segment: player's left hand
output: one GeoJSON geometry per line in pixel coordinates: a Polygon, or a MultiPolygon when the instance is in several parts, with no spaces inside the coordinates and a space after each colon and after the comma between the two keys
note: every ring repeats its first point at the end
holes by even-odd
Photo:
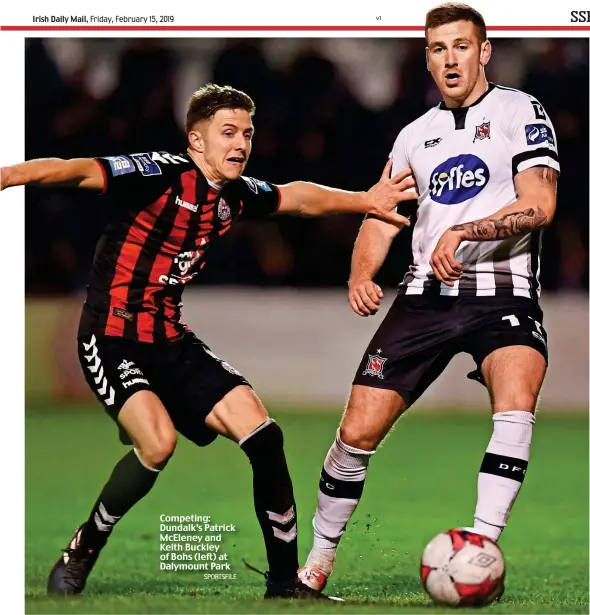
{"type": "Polygon", "coordinates": [[[430,260],[430,264],[437,279],[446,285],[452,287],[455,281],[460,279],[462,270],[462,266],[456,261],[455,254],[463,239],[460,231],[454,231],[448,228],[440,238],[433,252],[430,260]]]}
{"type": "Polygon", "coordinates": [[[416,183],[412,175],[412,171],[409,167],[401,171],[392,178],[389,177],[393,161],[388,159],[379,181],[366,192],[365,199],[368,204],[367,212],[378,218],[393,224],[400,229],[404,226],[410,226],[411,222],[408,218],[397,213],[397,207],[400,202],[418,199],[418,195],[415,189],[416,183]]]}

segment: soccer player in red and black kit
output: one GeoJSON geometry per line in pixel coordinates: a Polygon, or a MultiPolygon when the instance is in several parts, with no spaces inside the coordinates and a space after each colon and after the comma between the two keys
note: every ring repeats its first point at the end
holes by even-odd
{"type": "Polygon", "coordinates": [[[415,198],[409,168],[389,180],[390,162],[378,183],[366,192],[348,192],[299,181],[280,186],[242,176],[252,148],[254,103],[244,92],[210,83],[194,93],[189,101],[186,122],[188,149],[178,155],[160,151],[86,159],[37,159],[1,169],[1,188],[24,185],[47,187],[70,186],[98,191],[111,197],[111,216],[95,256],[78,333],[79,358],[88,384],[119,427],[121,441],[134,447],[116,465],[90,513],[52,569],[48,584],[49,593],[76,594],[83,590],[89,574],[116,523],[149,492],[174,451],[178,432],[200,446],[206,446],[220,434],[238,443],[252,464],[255,508],[265,542],[269,567],[265,597],[318,598],[321,594],[298,581],[296,505],[283,447],[283,434],[242,375],[216,355],[183,324],[180,315],[183,286],[202,269],[210,246],[238,220],[280,213],[308,216],[342,213],[368,213],[402,226],[410,222],[395,211],[399,202],[415,198]]]}

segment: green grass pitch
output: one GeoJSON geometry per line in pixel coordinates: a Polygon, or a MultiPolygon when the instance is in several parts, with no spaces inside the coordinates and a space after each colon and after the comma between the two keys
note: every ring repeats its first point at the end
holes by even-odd
{"type": "MultiPolygon", "coordinates": [[[[492,429],[486,409],[477,414],[411,413],[403,418],[372,460],[364,494],[341,545],[329,592],[347,599],[347,605],[262,601],[263,578],[245,568],[242,558],[265,570],[264,547],[251,502],[251,477],[249,463],[237,446],[220,438],[203,450],[181,438],[175,455],[149,495],[118,524],[81,597],[65,600],[48,599],[44,593],[48,572],[76,525],[84,520],[114,465],[127,449],[118,443],[116,428],[97,405],[60,411],[56,407],[28,407],[26,417],[26,612],[31,613],[407,613],[445,613],[445,609],[433,606],[422,590],[417,569],[421,551],[432,535],[448,528],[472,524],[477,472],[492,429]],[[236,580],[204,581],[202,572],[159,571],[159,515],[211,515],[213,523],[235,523],[236,533],[225,534],[220,552],[226,552],[236,580]]],[[[501,602],[484,610],[494,613],[588,613],[588,416],[541,414],[537,420],[529,471],[501,543],[507,562],[506,592],[501,602]]],[[[298,504],[300,558],[303,562],[312,543],[311,525],[321,464],[334,436],[339,417],[335,414],[270,410],[285,432],[286,448],[298,504]]]]}

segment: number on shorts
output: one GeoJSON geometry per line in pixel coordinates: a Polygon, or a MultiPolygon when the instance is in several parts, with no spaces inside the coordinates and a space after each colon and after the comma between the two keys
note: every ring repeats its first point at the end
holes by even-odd
{"type": "Polygon", "coordinates": [[[518,318],[514,315],[503,316],[502,320],[508,320],[513,327],[515,326],[519,326],[520,324],[518,318]]]}

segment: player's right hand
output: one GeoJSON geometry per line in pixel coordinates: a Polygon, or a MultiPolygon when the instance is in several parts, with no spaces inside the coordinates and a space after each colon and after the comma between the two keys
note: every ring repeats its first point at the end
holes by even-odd
{"type": "Polygon", "coordinates": [[[355,282],[349,281],[349,303],[354,312],[359,315],[365,317],[376,314],[380,307],[380,301],[383,296],[383,292],[380,287],[371,280],[367,279],[363,279],[355,282]]]}
{"type": "Polygon", "coordinates": [[[369,213],[385,221],[392,223],[400,228],[411,224],[409,219],[397,213],[396,209],[400,202],[418,199],[418,195],[414,188],[416,184],[409,167],[401,171],[392,178],[389,177],[393,161],[388,159],[379,182],[366,192],[366,196],[370,208],[369,213]]]}

